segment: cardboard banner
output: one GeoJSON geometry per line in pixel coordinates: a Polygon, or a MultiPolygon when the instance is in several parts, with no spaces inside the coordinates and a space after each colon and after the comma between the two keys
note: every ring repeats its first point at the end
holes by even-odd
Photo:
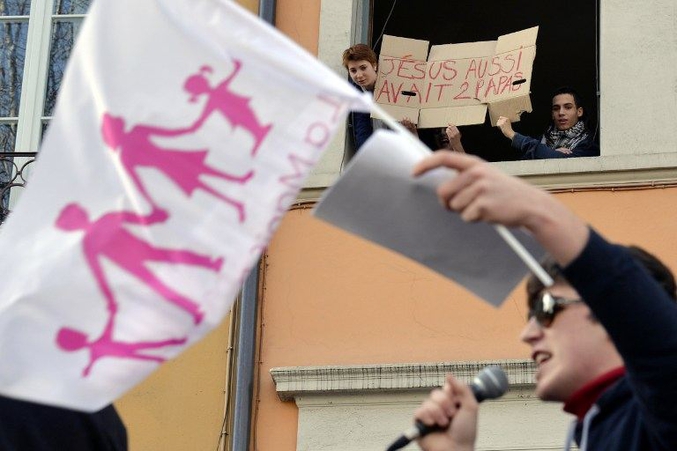
{"type": "Polygon", "coordinates": [[[27,189],[0,232],[0,244],[6,257],[0,261],[0,393],[7,396],[86,411],[101,409],[215,327],[229,311],[238,290],[338,127],[342,127],[349,107],[369,111],[371,97],[359,91],[277,31],[228,0],[103,0],[94,2],[81,31],[65,73],[56,110],[27,189]]]}
{"type": "Polygon", "coordinates": [[[432,46],[428,55],[428,41],[403,38],[385,35],[383,39],[374,98],[383,109],[398,120],[407,117],[421,128],[445,127],[450,123],[457,125],[483,124],[488,109],[491,123],[495,125],[499,115],[507,116],[514,122],[518,121],[521,112],[532,112],[530,97],[531,75],[536,52],[537,27],[501,36],[497,40],[432,46]]]}

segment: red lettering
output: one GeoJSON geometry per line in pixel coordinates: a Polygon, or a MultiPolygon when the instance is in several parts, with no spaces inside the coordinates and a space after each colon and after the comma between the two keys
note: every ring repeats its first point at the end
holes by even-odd
{"type": "Polygon", "coordinates": [[[499,81],[499,93],[502,94],[506,89],[510,88],[512,80],[512,77],[507,76],[505,75],[501,75],[499,81]]]}
{"type": "Polygon", "coordinates": [[[491,66],[492,64],[492,68],[489,72],[488,75],[493,77],[493,76],[497,74],[501,71],[501,67],[499,62],[496,61],[500,59],[500,57],[495,55],[492,59],[491,66]],[[496,68],[495,72],[494,68],[496,68]]]}
{"type": "Polygon", "coordinates": [[[438,102],[442,98],[445,88],[451,87],[454,85],[452,84],[438,84],[434,85],[434,87],[439,89],[438,95],[437,98],[438,102]]]}
{"type": "Polygon", "coordinates": [[[520,47],[520,51],[519,52],[517,65],[516,70],[518,71],[520,70],[520,66],[522,57],[522,47],[520,47]]]}
{"type": "Polygon", "coordinates": [[[466,72],[465,77],[464,79],[467,80],[470,73],[473,72],[476,79],[477,77],[477,64],[475,59],[472,59],[468,68],[466,72]]]}
{"type": "Polygon", "coordinates": [[[393,102],[391,100],[389,88],[388,80],[384,80],[383,85],[377,90],[376,101],[377,102],[381,101],[381,98],[383,94],[385,94],[387,99],[388,104],[389,103],[393,102]]]}
{"type": "Polygon", "coordinates": [[[384,58],[384,59],[381,65],[379,66],[380,72],[382,75],[386,76],[390,74],[395,70],[394,59],[390,58],[384,58]],[[389,67],[390,66],[388,70],[383,70],[386,69],[382,66],[386,66],[384,65],[389,64],[389,67]]]}
{"type": "Polygon", "coordinates": [[[434,62],[431,62],[428,68],[428,73],[429,77],[433,80],[436,80],[440,74],[442,69],[442,63],[436,62],[432,61],[434,62]],[[433,74],[434,70],[436,72],[433,74]]]}
{"type": "Polygon", "coordinates": [[[397,103],[398,101],[399,96],[403,86],[403,82],[401,82],[397,88],[396,90],[394,87],[394,83],[391,83],[391,88],[393,95],[393,103],[397,103]]]}
{"type": "Polygon", "coordinates": [[[429,100],[429,98],[432,86],[433,86],[433,84],[429,82],[427,87],[426,90],[425,102],[427,103],[429,100]]]}
{"type": "Polygon", "coordinates": [[[470,99],[472,98],[468,95],[465,96],[461,95],[467,92],[469,87],[469,83],[467,81],[463,82],[461,86],[461,91],[454,98],[454,100],[459,100],[470,99]]]}
{"type": "Polygon", "coordinates": [[[495,84],[494,78],[490,78],[486,89],[484,97],[487,97],[490,91],[493,89],[493,94],[497,94],[497,90],[496,92],[497,87],[496,82],[495,84]]]}
{"type": "Polygon", "coordinates": [[[456,78],[457,74],[457,70],[453,67],[456,63],[456,61],[452,60],[448,60],[441,63],[445,70],[445,73],[443,74],[443,78],[448,81],[450,81],[456,78]],[[451,74],[450,76],[448,75],[451,74]]]}
{"type": "MultiPolygon", "coordinates": [[[[511,92],[515,92],[521,89],[521,88],[524,83],[519,83],[517,84],[512,84],[511,92]]],[[[515,75],[515,79],[516,81],[523,80],[523,73],[521,72],[516,72],[515,75]]]]}
{"type": "Polygon", "coordinates": [[[509,69],[505,70],[503,70],[507,73],[511,72],[515,67],[516,61],[515,63],[514,55],[512,54],[508,54],[504,56],[505,61],[509,61],[512,62],[512,63],[509,69]]]}
{"type": "Polygon", "coordinates": [[[482,79],[477,80],[477,82],[475,90],[475,98],[478,99],[480,98],[480,91],[481,89],[484,85],[484,79],[480,78],[482,79]]]}
{"type": "Polygon", "coordinates": [[[487,71],[488,65],[488,60],[484,59],[482,59],[479,61],[477,74],[479,79],[482,79],[485,75],[487,71]]]}
{"type": "Polygon", "coordinates": [[[420,75],[413,77],[416,79],[424,79],[426,74],[426,69],[427,63],[425,62],[417,62],[414,66],[414,70],[420,75]]]}
{"type": "Polygon", "coordinates": [[[412,99],[416,99],[420,104],[421,94],[416,84],[412,84],[410,91],[411,92],[417,94],[414,96],[407,96],[407,98],[406,102],[409,103],[412,99]]]}
{"type": "Polygon", "coordinates": [[[403,78],[407,79],[411,79],[424,78],[426,73],[424,71],[420,77],[416,77],[410,73],[411,69],[415,67],[415,61],[413,60],[401,59],[399,63],[397,71],[397,76],[403,78]]]}

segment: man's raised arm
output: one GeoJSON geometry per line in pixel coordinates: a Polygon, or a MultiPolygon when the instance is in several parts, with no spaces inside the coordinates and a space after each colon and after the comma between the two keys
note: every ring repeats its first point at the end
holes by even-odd
{"type": "Polygon", "coordinates": [[[586,223],[553,197],[545,192],[515,177],[509,176],[479,158],[469,155],[446,151],[438,151],[417,164],[413,171],[413,176],[420,176],[433,169],[444,166],[458,171],[457,175],[439,186],[437,190],[438,198],[444,207],[458,213],[466,221],[480,221],[512,227],[524,227],[531,232],[540,244],[562,265],[566,265],[579,255],[588,240],[589,230],[586,223]]]}

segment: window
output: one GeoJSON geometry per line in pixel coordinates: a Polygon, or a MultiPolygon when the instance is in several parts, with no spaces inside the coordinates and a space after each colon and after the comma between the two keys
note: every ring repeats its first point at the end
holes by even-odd
{"type": "MultiPolygon", "coordinates": [[[[90,0],[2,0],[0,4],[0,24],[3,51],[0,55],[0,153],[36,152],[53,113],[57,95],[65,67],[90,0]]],[[[23,173],[31,157],[12,157],[5,154],[0,161],[0,187],[4,189],[10,180],[22,186],[27,174],[23,173]]],[[[1,193],[3,213],[8,207],[9,192],[5,189],[1,193]]]]}
{"type": "MultiPolygon", "coordinates": [[[[573,1],[571,5],[583,5],[586,19],[599,18],[598,22],[569,22],[579,16],[565,16],[562,11],[570,11],[568,4],[553,4],[523,0],[516,2],[499,2],[492,0],[481,4],[485,12],[479,25],[473,24],[478,30],[487,26],[487,21],[507,18],[519,12],[551,16],[562,41],[577,39],[577,34],[590,32],[597,23],[598,48],[599,72],[586,78],[599,80],[598,116],[593,111],[592,119],[598,118],[601,156],[594,158],[549,159],[534,161],[500,161],[495,164],[508,173],[522,177],[544,188],[577,188],[616,186],[663,186],[677,182],[677,139],[674,133],[674,118],[677,114],[674,68],[677,61],[677,48],[674,44],[676,13],[673,0],[655,0],[651,2],[633,2],[624,0],[619,3],[573,1]],[[528,12],[519,4],[534,5],[528,12]],[[500,5],[499,9],[491,9],[490,5],[500,5]]],[[[321,0],[318,57],[342,75],[346,73],[341,64],[340,55],[344,49],[358,42],[369,43],[373,35],[378,35],[393,2],[397,1],[396,9],[404,6],[405,21],[416,26],[450,29],[451,18],[463,9],[477,9],[476,3],[465,0],[453,1],[409,2],[402,0],[321,0]],[[466,5],[454,11],[451,5],[466,5]]],[[[345,135],[341,132],[307,182],[306,189],[321,189],[331,185],[339,175],[343,157],[347,150],[343,142],[345,135]]],[[[533,113],[524,117],[523,127],[529,117],[542,121],[528,133],[541,134],[549,115],[539,115],[539,110],[549,109],[549,87],[541,88],[532,86],[533,113]],[[545,95],[545,107],[535,96],[545,95]]],[[[537,83],[546,49],[541,43],[544,33],[540,31],[533,82],[537,83]]],[[[596,91],[584,88],[585,101],[594,107],[596,91]]],[[[554,54],[567,66],[573,59],[570,54],[554,54]]],[[[463,129],[465,143],[470,137],[470,131],[463,129]]],[[[395,34],[399,31],[386,28],[386,33],[395,34]]],[[[312,191],[307,190],[307,199],[313,198],[312,191]]],[[[490,133],[496,137],[497,130],[489,129],[490,133]]],[[[510,24],[509,32],[519,28],[510,24]]],[[[584,51],[594,52],[587,45],[584,51]]]]}
{"type": "MultiPolygon", "coordinates": [[[[471,0],[434,1],[415,4],[400,0],[374,0],[370,38],[379,54],[381,33],[430,41],[430,45],[496,40],[498,36],[539,25],[536,55],[531,83],[533,112],[523,114],[519,123],[514,126],[515,130],[525,135],[539,138],[550,123],[551,95],[554,90],[565,85],[574,87],[581,95],[590,130],[597,135],[598,89],[598,5],[596,1],[578,0],[550,5],[537,0],[523,0],[508,3],[498,0],[479,2],[471,0]]],[[[519,155],[510,147],[509,141],[486,120],[484,124],[461,127],[465,149],[490,161],[517,160],[519,155]]],[[[420,132],[421,139],[432,145],[432,128],[420,132]]]]}
{"type": "Polygon", "coordinates": [[[2,26],[3,47],[7,49],[0,58],[0,140],[2,152],[21,151],[35,151],[53,111],[56,98],[68,57],[75,41],[76,35],[91,0],[5,0],[0,5],[0,22],[2,26]]]}
{"type": "Polygon", "coordinates": [[[7,152],[14,150],[18,120],[26,52],[26,48],[30,2],[17,0],[13,1],[0,2],[0,25],[2,32],[2,44],[3,50],[0,54],[0,151],[7,152]]]}

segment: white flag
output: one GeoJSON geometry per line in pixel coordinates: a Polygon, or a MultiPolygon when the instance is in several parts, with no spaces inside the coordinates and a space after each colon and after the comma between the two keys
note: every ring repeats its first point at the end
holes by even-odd
{"type": "Polygon", "coordinates": [[[89,411],[102,408],[221,322],[245,278],[337,128],[343,125],[348,108],[368,110],[371,100],[268,25],[226,0],[97,0],[86,19],[65,74],[55,114],[27,189],[0,234],[4,258],[0,262],[0,393],[8,396],[89,411]]]}

